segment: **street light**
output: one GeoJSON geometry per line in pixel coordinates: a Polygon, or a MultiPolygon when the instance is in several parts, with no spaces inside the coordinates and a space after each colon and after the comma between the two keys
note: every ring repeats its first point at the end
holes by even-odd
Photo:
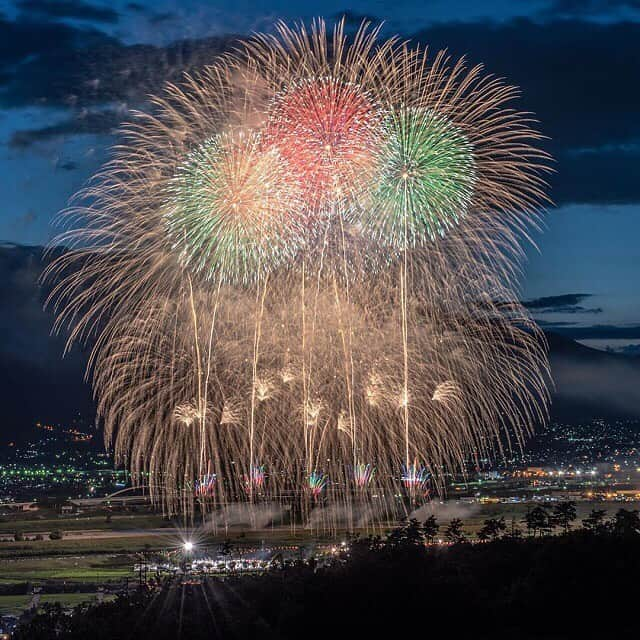
{"type": "Polygon", "coordinates": [[[191,541],[187,541],[183,543],[183,548],[185,552],[189,553],[193,550],[194,546],[194,545],[191,541]]]}

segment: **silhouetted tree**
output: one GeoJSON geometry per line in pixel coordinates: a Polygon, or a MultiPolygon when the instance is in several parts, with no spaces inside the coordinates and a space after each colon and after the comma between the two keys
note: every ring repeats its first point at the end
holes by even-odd
{"type": "Polygon", "coordinates": [[[423,530],[424,536],[426,540],[429,544],[432,544],[438,534],[440,527],[435,516],[431,515],[424,521],[423,526],[423,530]]]}
{"type": "Polygon", "coordinates": [[[584,529],[591,532],[599,535],[603,533],[607,530],[607,525],[605,521],[606,511],[604,510],[593,509],[587,517],[581,521],[584,529]]]}
{"type": "Polygon", "coordinates": [[[466,536],[463,531],[463,521],[459,518],[453,518],[450,522],[448,526],[445,531],[445,537],[451,542],[455,544],[465,542],[466,540],[466,536]]]}
{"type": "Polygon", "coordinates": [[[417,519],[413,518],[405,525],[397,528],[393,530],[388,534],[386,543],[391,548],[402,548],[423,546],[424,542],[424,534],[421,526],[417,519]]]}
{"type": "Polygon", "coordinates": [[[536,506],[536,507],[528,511],[523,520],[530,534],[535,537],[538,532],[541,536],[552,531],[552,526],[548,512],[542,506],[536,506]]]}
{"type": "Polygon", "coordinates": [[[510,526],[505,534],[505,537],[514,540],[520,540],[522,537],[522,532],[520,528],[516,523],[516,518],[512,517],[510,526]]]}
{"type": "Polygon", "coordinates": [[[613,530],[616,535],[628,537],[640,534],[640,516],[637,510],[632,511],[621,508],[615,515],[613,523],[613,530]]]}
{"type": "Polygon", "coordinates": [[[506,530],[506,525],[504,517],[499,518],[489,518],[484,521],[484,526],[479,530],[478,537],[482,540],[495,540],[499,538],[502,533],[506,530]]]}
{"type": "Polygon", "coordinates": [[[565,535],[570,530],[572,522],[576,520],[577,516],[575,502],[571,501],[559,503],[553,507],[552,519],[552,523],[562,528],[565,535]]]}
{"type": "Polygon", "coordinates": [[[424,546],[424,533],[422,527],[417,519],[411,518],[407,524],[405,528],[405,535],[407,543],[411,545],[415,545],[424,546]]]}

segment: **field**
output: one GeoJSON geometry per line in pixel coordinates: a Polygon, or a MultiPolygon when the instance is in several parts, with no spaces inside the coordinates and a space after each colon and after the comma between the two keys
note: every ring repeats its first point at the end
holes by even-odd
{"type": "MultiPolygon", "coordinates": [[[[229,538],[236,548],[281,547],[308,547],[335,539],[328,536],[319,536],[307,529],[298,529],[294,532],[288,527],[249,531],[234,527],[215,535],[206,534],[200,529],[182,529],[158,516],[143,514],[114,515],[108,519],[103,515],[94,516],[62,517],[49,513],[38,517],[33,514],[5,516],[0,519],[0,613],[23,611],[31,602],[33,586],[42,587],[41,603],[54,602],[71,605],[90,600],[101,585],[111,591],[125,588],[126,583],[138,579],[133,567],[142,557],[142,553],[179,549],[185,539],[193,540],[199,549],[210,549],[214,554],[219,544],[229,538]],[[32,537],[35,532],[42,532],[43,540],[13,541],[16,532],[32,537]],[[51,531],[63,531],[62,540],[50,540],[46,534],[51,531]],[[72,590],[79,593],[59,593],[72,590]]],[[[415,515],[421,521],[433,513],[441,525],[440,536],[451,518],[462,518],[466,535],[475,536],[488,517],[504,517],[508,527],[514,524],[523,529],[522,521],[531,504],[470,504],[453,501],[441,503],[435,501],[420,509],[415,515]]],[[[611,515],[620,508],[638,509],[638,503],[610,503],[578,502],[577,507],[578,523],[593,509],[604,509],[611,515]]],[[[359,534],[376,533],[383,534],[386,527],[378,527],[376,531],[359,530],[359,534]]],[[[344,532],[337,534],[342,538],[348,534],[344,532]]]]}
{"type": "Polygon", "coordinates": [[[124,531],[122,535],[104,538],[96,538],[89,536],[83,539],[71,539],[11,542],[0,542],[0,567],[3,558],[41,556],[52,556],[72,554],[80,554],[129,553],[141,551],[145,549],[163,549],[175,542],[175,536],[170,535],[162,536],[153,534],[128,536],[124,531]]]}
{"type": "Polygon", "coordinates": [[[57,557],[45,556],[35,558],[1,559],[0,564],[3,583],[13,583],[22,582],[39,583],[49,580],[54,580],[68,582],[94,582],[98,583],[132,576],[133,558],[125,555],[77,555],[57,557]]]}
{"type": "Polygon", "coordinates": [[[36,534],[40,532],[49,532],[54,530],[75,531],[93,530],[118,531],[170,528],[174,525],[160,516],[144,514],[111,515],[108,519],[105,515],[81,516],[57,516],[51,513],[42,516],[37,512],[33,514],[21,514],[18,519],[10,516],[0,517],[0,537],[4,535],[11,535],[17,532],[29,534],[36,534]]]}
{"type": "MultiPolygon", "coordinates": [[[[39,602],[40,605],[47,604],[60,604],[66,607],[73,607],[85,602],[96,600],[97,593],[62,593],[60,594],[41,594],[39,602]]],[[[0,595],[0,615],[5,615],[9,614],[16,615],[20,615],[24,610],[28,608],[32,600],[32,595],[0,595]]],[[[109,599],[113,596],[105,596],[104,601],[109,599]]]]}

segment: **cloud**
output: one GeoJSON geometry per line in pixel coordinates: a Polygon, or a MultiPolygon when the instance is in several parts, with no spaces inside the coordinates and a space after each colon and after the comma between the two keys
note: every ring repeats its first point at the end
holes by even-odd
{"type": "MultiPolygon", "coordinates": [[[[413,41],[428,45],[432,51],[447,47],[453,56],[467,55],[470,63],[484,63],[487,70],[521,87],[524,96],[517,106],[535,113],[540,121],[540,129],[551,138],[545,145],[555,158],[557,173],[550,178],[552,196],[556,203],[631,203],[640,201],[640,184],[635,173],[640,160],[640,120],[636,115],[640,96],[640,84],[633,82],[640,64],[640,23],[624,22],[609,24],[573,19],[544,21],[518,19],[502,22],[438,23],[413,35],[413,41]]],[[[214,55],[230,48],[236,36],[179,41],[166,47],[126,44],[93,28],[83,28],[49,20],[11,20],[0,20],[0,107],[42,106],[83,108],[117,102],[138,107],[150,93],[158,93],[165,82],[179,80],[183,72],[209,63],[214,55]]],[[[170,16],[153,11],[134,1],[127,8],[157,20],[170,20],[170,16]]],[[[348,23],[355,25],[368,16],[345,10],[348,23]]]]}
{"type": "Polygon", "coordinates": [[[574,306],[591,297],[594,294],[586,293],[571,293],[562,295],[542,297],[523,302],[524,306],[530,309],[540,309],[556,307],[574,306]]]}
{"type": "Polygon", "coordinates": [[[562,321],[558,322],[554,321],[548,321],[540,319],[541,320],[536,320],[536,324],[541,327],[555,329],[559,327],[572,327],[578,324],[575,322],[562,321]]]}
{"type": "Polygon", "coordinates": [[[162,12],[150,15],[148,18],[149,23],[153,25],[157,25],[172,21],[178,18],[177,14],[170,12],[162,12]]]}
{"type": "Polygon", "coordinates": [[[116,102],[138,106],[151,93],[157,93],[167,81],[179,80],[184,72],[209,64],[213,56],[227,49],[238,41],[235,36],[180,41],[165,47],[149,45],[126,45],[117,39],[90,28],[80,28],[59,23],[0,20],[0,107],[14,107],[40,106],[84,108],[116,102]]]}
{"type": "Polygon", "coordinates": [[[608,325],[603,324],[599,325],[583,326],[578,325],[572,326],[564,326],[554,325],[552,330],[556,333],[577,340],[610,339],[640,340],[640,325],[624,326],[608,325]]]}
{"type": "Polygon", "coordinates": [[[593,314],[602,313],[602,308],[587,308],[579,304],[590,297],[594,294],[584,293],[571,293],[562,295],[542,297],[522,302],[523,306],[529,309],[536,314],[563,313],[584,313],[593,314]]]}
{"type": "Polygon", "coordinates": [[[38,218],[37,214],[31,209],[22,215],[15,218],[13,223],[15,227],[19,228],[23,228],[31,226],[38,218]]]}
{"type": "Polygon", "coordinates": [[[559,203],[568,202],[575,203],[624,204],[637,203],[640,199],[640,182],[637,178],[635,169],[640,163],[640,146],[634,145],[621,145],[611,148],[606,145],[591,151],[579,153],[572,149],[557,151],[558,172],[551,180],[554,200],[559,203]]]}
{"type": "Polygon", "coordinates": [[[603,24],[578,20],[560,20],[541,23],[526,19],[516,19],[508,22],[442,23],[417,33],[414,37],[434,50],[445,48],[454,56],[467,55],[469,63],[483,63],[487,70],[521,87],[523,97],[518,106],[534,113],[544,134],[550,137],[547,148],[556,159],[556,174],[550,178],[552,196],[557,203],[628,203],[640,201],[640,183],[636,176],[640,155],[637,143],[640,139],[640,120],[637,116],[640,99],[640,85],[632,80],[640,67],[640,24],[631,22],[603,24]],[[575,154],[584,148],[592,149],[592,153],[575,154]]]}
{"type": "Polygon", "coordinates": [[[534,312],[537,314],[561,313],[576,314],[598,314],[603,312],[603,309],[601,307],[593,308],[586,308],[578,305],[578,306],[555,307],[539,309],[534,312]]]}
{"type": "Polygon", "coordinates": [[[379,19],[372,15],[355,12],[351,10],[346,10],[333,14],[333,19],[337,21],[343,19],[344,19],[346,27],[359,27],[364,22],[369,22],[373,24],[380,23],[379,19]]]}
{"type": "MultiPolygon", "coordinates": [[[[50,62],[47,66],[49,73],[55,76],[65,72],[65,69],[56,68],[55,63],[61,52],[86,50],[116,41],[93,28],[81,28],[46,20],[40,21],[20,19],[12,21],[0,16],[0,68],[6,79],[10,79],[23,72],[23,68],[19,64],[28,61],[40,60],[50,62]]],[[[37,77],[29,80],[39,80],[37,77]]]]}
{"type": "MultiPolygon", "coordinates": [[[[122,118],[121,112],[109,110],[82,114],[78,116],[72,117],[54,125],[34,129],[20,130],[13,133],[9,141],[9,148],[24,150],[36,143],[43,142],[63,136],[83,134],[108,134],[119,124],[122,118]]],[[[75,163],[68,162],[57,165],[58,168],[69,170],[76,168],[75,163]]]]}
{"type": "Polygon", "coordinates": [[[611,15],[612,12],[622,9],[640,10],[640,0],[554,0],[549,7],[542,10],[539,15],[546,18],[550,17],[554,18],[563,17],[579,17],[606,14],[611,15]]]}
{"type": "Polygon", "coordinates": [[[630,356],[636,357],[640,357],[640,344],[629,344],[619,347],[607,347],[607,351],[608,350],[625,355],[630,356]]]}
{"type": "Polygon", "coordinates": [[[18,5],[25,15],[31,14],[42,17],[54,18],[71,18],[106,23],[114,23],[118,21],[119,17],[118,13],[113,9],[104,7],[97,7],[81,0],[21,0],[18,5]]]}
{"type": "Polygon", "coordinates": [[[55,168],[65,171],[73,171],[78,168],[78,164],[71,160],[57,160],[55,163],[55,168]]]}

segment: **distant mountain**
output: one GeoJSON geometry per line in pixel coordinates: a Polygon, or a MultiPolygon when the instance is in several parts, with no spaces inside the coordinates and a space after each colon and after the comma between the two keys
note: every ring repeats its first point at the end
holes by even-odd
{"type": "Polygon", "coordinates": [[[569,420],[599,416],[612,418],[625,417],[640,418],[640,358],[593,349],[583,345],[571,339],[546,331],[548,343],[552,376],[554,383],[552,412],[554,417],[569,420]]]}
{"type": "MultiPolygon", "coordinates": [[[[92,423],[93,408],[89,386],[83,381],[86,355],[76,348],[63,359],[64,339],[50,335],[53,318],[51,313],[43,311],[43,292],[37,281],[42,269],[43,248],[5,244],[0,246],[0,444],[21,439],[36,421],[70,425],[73,421],[86,424],[92,423]]],[[[640,417],[640,359],[591,349],[572,340],[552,333],[546,333],[549,344],[552,375],[554,383],[552,417],[573,421],[598,416],[612,417],[640,417]]]]}
{"type": "Polygon", "coordinates": [[[83,381],[86,356],[77,347],[63,360],[64,338],[51,336],[52,315],[43,311],[43,293],[38,281],[42,268],[43,247],[29,247],[5,244],[0,247],[0,445],[12,440],[21,441],[28,433],[33,434],[31,427],[37,421],[47,423],[85,426],[93,422],[94,411],[89,386],[83,381]]]}

